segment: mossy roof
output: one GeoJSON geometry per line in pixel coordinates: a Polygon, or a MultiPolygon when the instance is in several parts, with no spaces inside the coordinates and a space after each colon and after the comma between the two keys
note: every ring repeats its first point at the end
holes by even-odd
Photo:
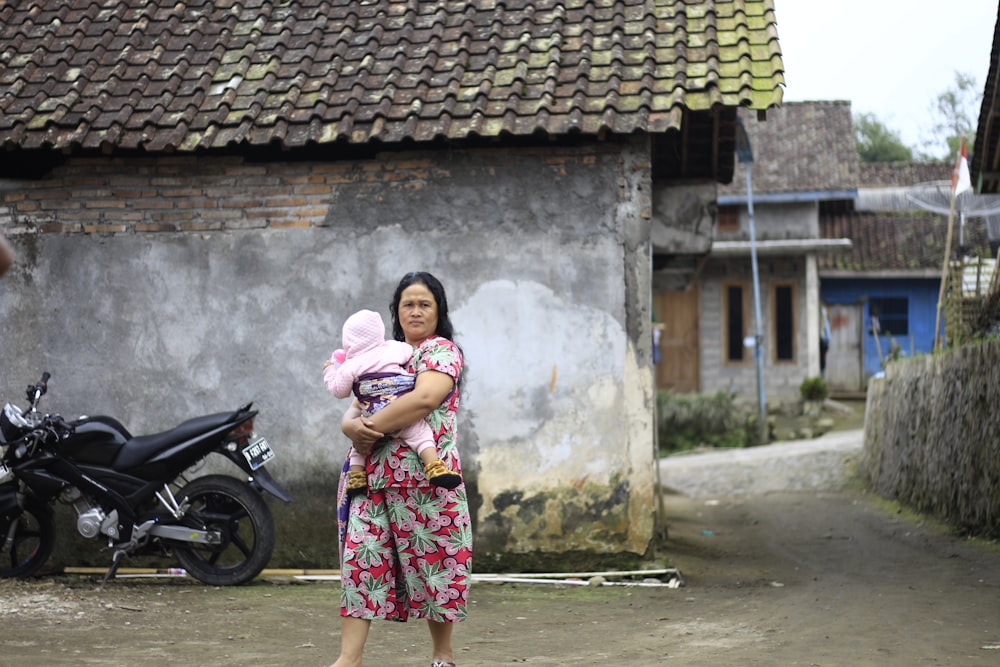
{"type": "Polygon", "coordinates": [[[339,142],[351,144],[547,134],[660,133],[681,128],[684,113],[735,107],[763,110],[780,105],[784,80],[772,0],[492,0],[427,2],[415,0],[217,0],[213,1],[127,0],[116,2],[27,0],[0,4],[0,145],[11,148],[191,151],[240,145],[290,148],[339,142]]]}

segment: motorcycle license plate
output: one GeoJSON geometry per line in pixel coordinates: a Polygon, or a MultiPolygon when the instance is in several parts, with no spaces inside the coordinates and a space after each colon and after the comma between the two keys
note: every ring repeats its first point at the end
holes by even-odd
{"type": "Polygon", "coordinates": [[[253,471],[262,466],[274,457],[274,453],[266,439],[262,438],[258,438],[245,447],[242,451],[242,453],[253,471]]]}

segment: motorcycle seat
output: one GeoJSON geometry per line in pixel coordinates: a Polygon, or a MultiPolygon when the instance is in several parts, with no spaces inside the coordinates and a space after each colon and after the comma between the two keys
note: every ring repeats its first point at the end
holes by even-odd
{"type": "Polygon", "coordinates": [[[145,463],[159,454],[177,446],[233,424],[240,413],[236,411],[207,415],[190,419],[167,431],[156,434],[133,437],[119,451],[113,466],[115,470],[124,471],[145,463]]]}

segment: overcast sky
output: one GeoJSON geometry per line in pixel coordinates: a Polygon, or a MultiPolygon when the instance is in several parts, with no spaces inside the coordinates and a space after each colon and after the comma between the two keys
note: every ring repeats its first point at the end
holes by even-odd
{"type": "MultiPolygon", "coordinates": [[[[910,147],[916,147],[931,137],[930,108],[938,95],[954,87],[956,71],[972,76],[981,95],[990,61],[999,0],[774,0],[779,40],[785,71],[784,101],[850,100],[853,114],[872,113],[910,147]]],[[[971,114],[974,124],[978,119],[978,107],[971,114]]]]}

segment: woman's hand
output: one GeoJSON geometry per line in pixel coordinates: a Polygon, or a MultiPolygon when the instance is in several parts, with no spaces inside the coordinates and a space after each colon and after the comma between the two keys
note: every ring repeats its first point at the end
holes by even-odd
{"type": "Polygon", "coordinates": [[[347,414],[342,421],[342,431],[352,442],[356,450],[360,453],[365,456],[369,455],[377,442],[385,435],[385,434],[374,429],[371,420],[360,416],[352,417],[347,414]]]}

